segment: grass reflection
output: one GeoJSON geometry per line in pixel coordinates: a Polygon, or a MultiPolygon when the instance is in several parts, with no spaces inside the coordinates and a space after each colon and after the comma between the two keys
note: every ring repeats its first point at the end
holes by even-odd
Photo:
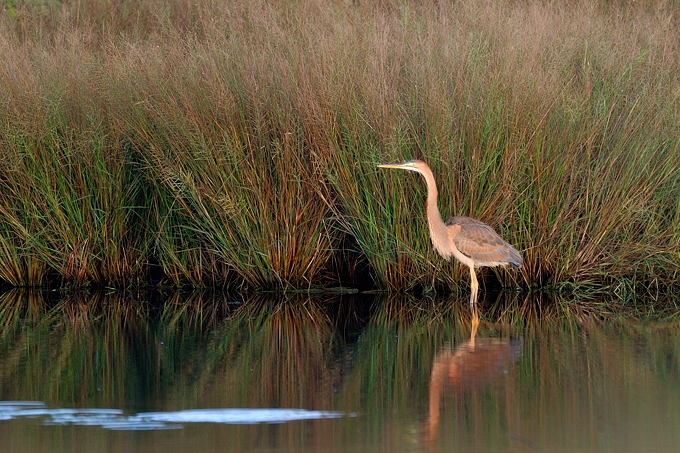
{"type": "Polygon", "coordinates": [[[215,331],[209,349],[209,355],[213,357],[215,374],[212,378],[223,388],[232,389],[239,401],[230,401],[229,404],[243,406],[325,408],[325,403],[333,393],[333,367],[332,352],[334,345],[334,334],[330,318],[321,305],[304,297],[273,301],[265,297],[255,296],[242,306],[219,328],[215,331]]]}
{"type": "MultiPolygon", "coordinates": [[[[625,451],[624,439],[669,439],[669,427],[680,425],[680,394],[672,391],[680,380],[680,333],[675,322],[651,323],[623,318],[586,305],[509,294],[480,306],[478,327],[474,332],[466,298],[418,300],[404,296],[377,300],[355,297],[313,299],[301,295],[275,300],[256,294],[239,304],[218,295],[173,296],[160,307],[126,294],[72,294],[56,301],[47,293],[8,292],[0,295],[0,398],[4,400],[39,400],[51,407],[107,407],[133,412],[212,408],[299,408],[359,414],[343,421],[320,420],[284,425],[247,425],[228,430],[202,431],[216,445],[233,445],[236,452],[261,448],[299,450],[302,441],[312,451],[401,451],[417,449],[476,451],[512,451],[520,448],[549,451],[625,451]],[[352,335],[341,332],[346,318],[361,318],[364,324],[352,335]]],[[[631,442],[640,451],[661,451],[647,444],[631,442]]]]}
{"type": "MultiPolygon", "coordinates": [[[[409,445],[425,448],[467,451],[526,448],[537,451],[559,449],[561,445],[570,445],[577,451],[585,445],[600,445],[603,435],[608,443],[622,445],[615,434],[630,424],[650,428],[656,408],[680,408],[680,401],[664,401],[662,396],[671,382],[680,382],[680,334],[675,323],[645,323],[603,310],[598,301],[588,304],[527,298],[509,294],[482,307],[476,338],[471,339],[471,317],[465,301],[390,299],[375,313],[357,345],[352,368],[341,395],[343,406],[363,411],[367,444],[398,448],[409,445]],[[566,426],[571,430],[571,437],[560,434],[559,441],[553,437],[566,426]],[[641,407],[640,416],[633,407],[641,407]]],[[[637,438],[646,438],[644,430],[635,428],[637,438]]]]}
{"type": "Polygon", "coordinates": [[[100,405],[123,408],[142,408],[155,405],[170,392],[173,408],[210,406],[223,407],[325,407],[333,391],[337,366],[333,358],[335,345],[333,325],[322,304],[303,298],[273,301],[257,296],[236,308],[223,299],[192,295],[185,298],[171,298],[157,317],[153,315],[149,304],[121,294],[70,294],[55,304],[48,303],[45,293],[8,292],[0,296],[0,389],[5,399],[31,399],[57,405],[100,405]]]}
{"type": "Polygon", "coordinates": [[[128,390],[142,388],[146,370],[139,368],[136,342],[144,342],[140,334],[148,323],[148,310],[140,303],[124,297],[101,294],[70,294],[54,305],[49,300],[49,293],[11,291],[0,295],[0,312],[2,316],[2,331],[0,335],[0,389],[4,399],[20,399],[39,400],[60,405],[80,406],[88,404],[125,407],[131,394],[128,390]]]}
{"type": "MultiPolygon", "coordinates": [[[[338,352],[342,347],[328,313],[328,304],[321,300],[312,300],[301,295],[276,300],[260,295],[254,295],[227,315],[221,322],[210,326],[199,349],[192,352],[183,349],[176,361],[184,364],[185,371],[178,374],[162,408],[168,409],[200,407],[221,408],[300,408],[320,410],[334,410],[334,391],[339,383],[341,367],[338,352]]],[[[301,423],[292,423],[282,427],[260,424],[239,426],[228,432],[223,431],[215,432],[211,438],[215,445],[229,445],[232,451],[252,451],[258,448],[296,448],[314,426],[314,439],[324,443],[334,438],[333,424],[326,419],[301,423]]],[[[167,337],[172,336],[177,326],[171,323],[165,326],[167,337]]],[[[183,319],[197,319],[186,314],[183,319]]]]}

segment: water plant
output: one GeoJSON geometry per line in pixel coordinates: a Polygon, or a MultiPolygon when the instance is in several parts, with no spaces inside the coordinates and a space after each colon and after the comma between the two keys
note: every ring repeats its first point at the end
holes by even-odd
{"type": "Polygon", "coordinates": [[[149,263],[156,263],[176,286],[236,285],[248,289],[297,289],[328,285],[351,273],[366,285],[386,290],[442,290],[459,292],[468,276],[455,264],[442,262],[431,249],[421,205],[425,193],[421,181],[377,173],[376,163],[420,157],[429,161],[440,185],[442,213],[467,215],[487,222],[524,254],[522,273],[487,271],[482,278],[490,285],[555,289],[620,287],[623,281],[648,286],[673,286],[680,263],[680,159],[678,5],[673,1],[653,0],[634,2],[464,2],[296,3],[152,1],[141,2],[16,2],[0,18],[0,229],[0,279],[13,285],[39,285],[56,281],[75,286],[130,286],[145,283],[149,263]],[[366,269],[360,277],[346,268],[366,269]]]}

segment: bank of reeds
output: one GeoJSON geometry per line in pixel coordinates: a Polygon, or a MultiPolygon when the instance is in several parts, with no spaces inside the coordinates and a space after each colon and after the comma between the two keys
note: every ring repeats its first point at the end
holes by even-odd
{"type": "Polygon", "coordinates": [[[8,2],[0,19],[0,153],[0,279],[15,285],[40,285],[57,277],[72,285],[125,286],[143,281],[149,262],[158,264],[175,285],[237,284],[252,288],[285,289],[327,285],[338,280],[396,290],[467,287],[467,275],[456,265],[444,263],[431,249],[424,219],[424,183],[410,175],[377,171],[376,163],[421,157],[430,163],[439,182],[441,212],[473,216],[488,222],[523,253],[525,265],[520,272],[486,272],[505,286],[566,288],[574,284],[600,287],[671,284],[680,266],[680,30],[678,5],[673,1],[607,2],[366,2],[197,2],[140,2],[8,2]]]}

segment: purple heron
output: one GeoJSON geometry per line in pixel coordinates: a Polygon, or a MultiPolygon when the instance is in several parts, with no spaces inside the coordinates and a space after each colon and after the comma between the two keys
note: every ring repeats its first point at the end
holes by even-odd
{"type": "Polygon", "coordinates": [[[412,160],[401,163],[379,164],[379,168],[403,169],[420,173],[425,179],[427,187],[426,213],[431,239],[435,250],[445,259],[455,258],[470,268],[471,288],[470,304],[474,305],[477,301],[478,285],[475,268],[482,267],[490,267],[511,265],[517,268],[521,268],[523,261],[521,256],[515,248],[503,240],[489,225],[476,219],[463,216],[453,216],[445,223],[442,218],[437,205],[438,193],[435,180],[432,171],[426,163],[420,160],[412,160]]]}

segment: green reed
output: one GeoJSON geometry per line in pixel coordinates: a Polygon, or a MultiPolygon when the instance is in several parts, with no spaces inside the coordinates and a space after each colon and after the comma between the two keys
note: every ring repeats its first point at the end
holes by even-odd
{"type": "MultiPolygon", "coordinates": [[[[85,284],[124,286],[129,280],[139,279],[145,253],[145,238],[135,234],[132,218],[136,217],[138,184],[119,134],[106,114],[109,99],[101,93],[97,82],[103,71],[94,55],[79,55],[73,45],[58,54],[49,54],[39,46],[25,46],[23,58],[8,56],[2,68],[2,77],[8,88],[2,95],[2,146],[0,211],[3,227],[3,244],[14,244],[15,249],[2,265],[9,283],[16,285],[34,285],[43,283],[51,270],[67,283],[79,286],[85,284]],[[12,267],[23,267],[22,271],[13,271],[12,267]],[[19,260],[11,261],[11,255],[17,256],[19,260]],[[42,275],[36,272],[36,268],[43,270],[42,275]]],[[[7,47],[10,43],[4,41],[3,49],[12,52],[7,47]]]]}
{"type": "Polygon", "coordinates": [[[431,165],[439,184],[442,215],[471,215],[489,223],[522,252],[526,262],[521,271],[483,271],[485,279],[507,287],[590,288],[673,284],[680,262],[680,158],[678,8],[674,1],[643,1],[633,5],[604,2],[516,2],[333,4],[300,3],[262,6],[249,0],[234,3],[170,1],[125,3],[12,3],[0,18],[0,80],[5,88],[0,95],[0,279],[14,285],[40,285],[58,278],[69,285],[128,286],[142,283],[149,261],[157,262],[174,285],[209,286],[231,284],[254,289],[287,289],[329,285],[340,276],[368,267],[360,278],[384,290],[444,289],[456,292],[467,286],[467,273],[456,264],[445,263],[432,250],[424,217],[425,186],[417,176],[375,169],[376,163],[421,157],[431,165]]]}

